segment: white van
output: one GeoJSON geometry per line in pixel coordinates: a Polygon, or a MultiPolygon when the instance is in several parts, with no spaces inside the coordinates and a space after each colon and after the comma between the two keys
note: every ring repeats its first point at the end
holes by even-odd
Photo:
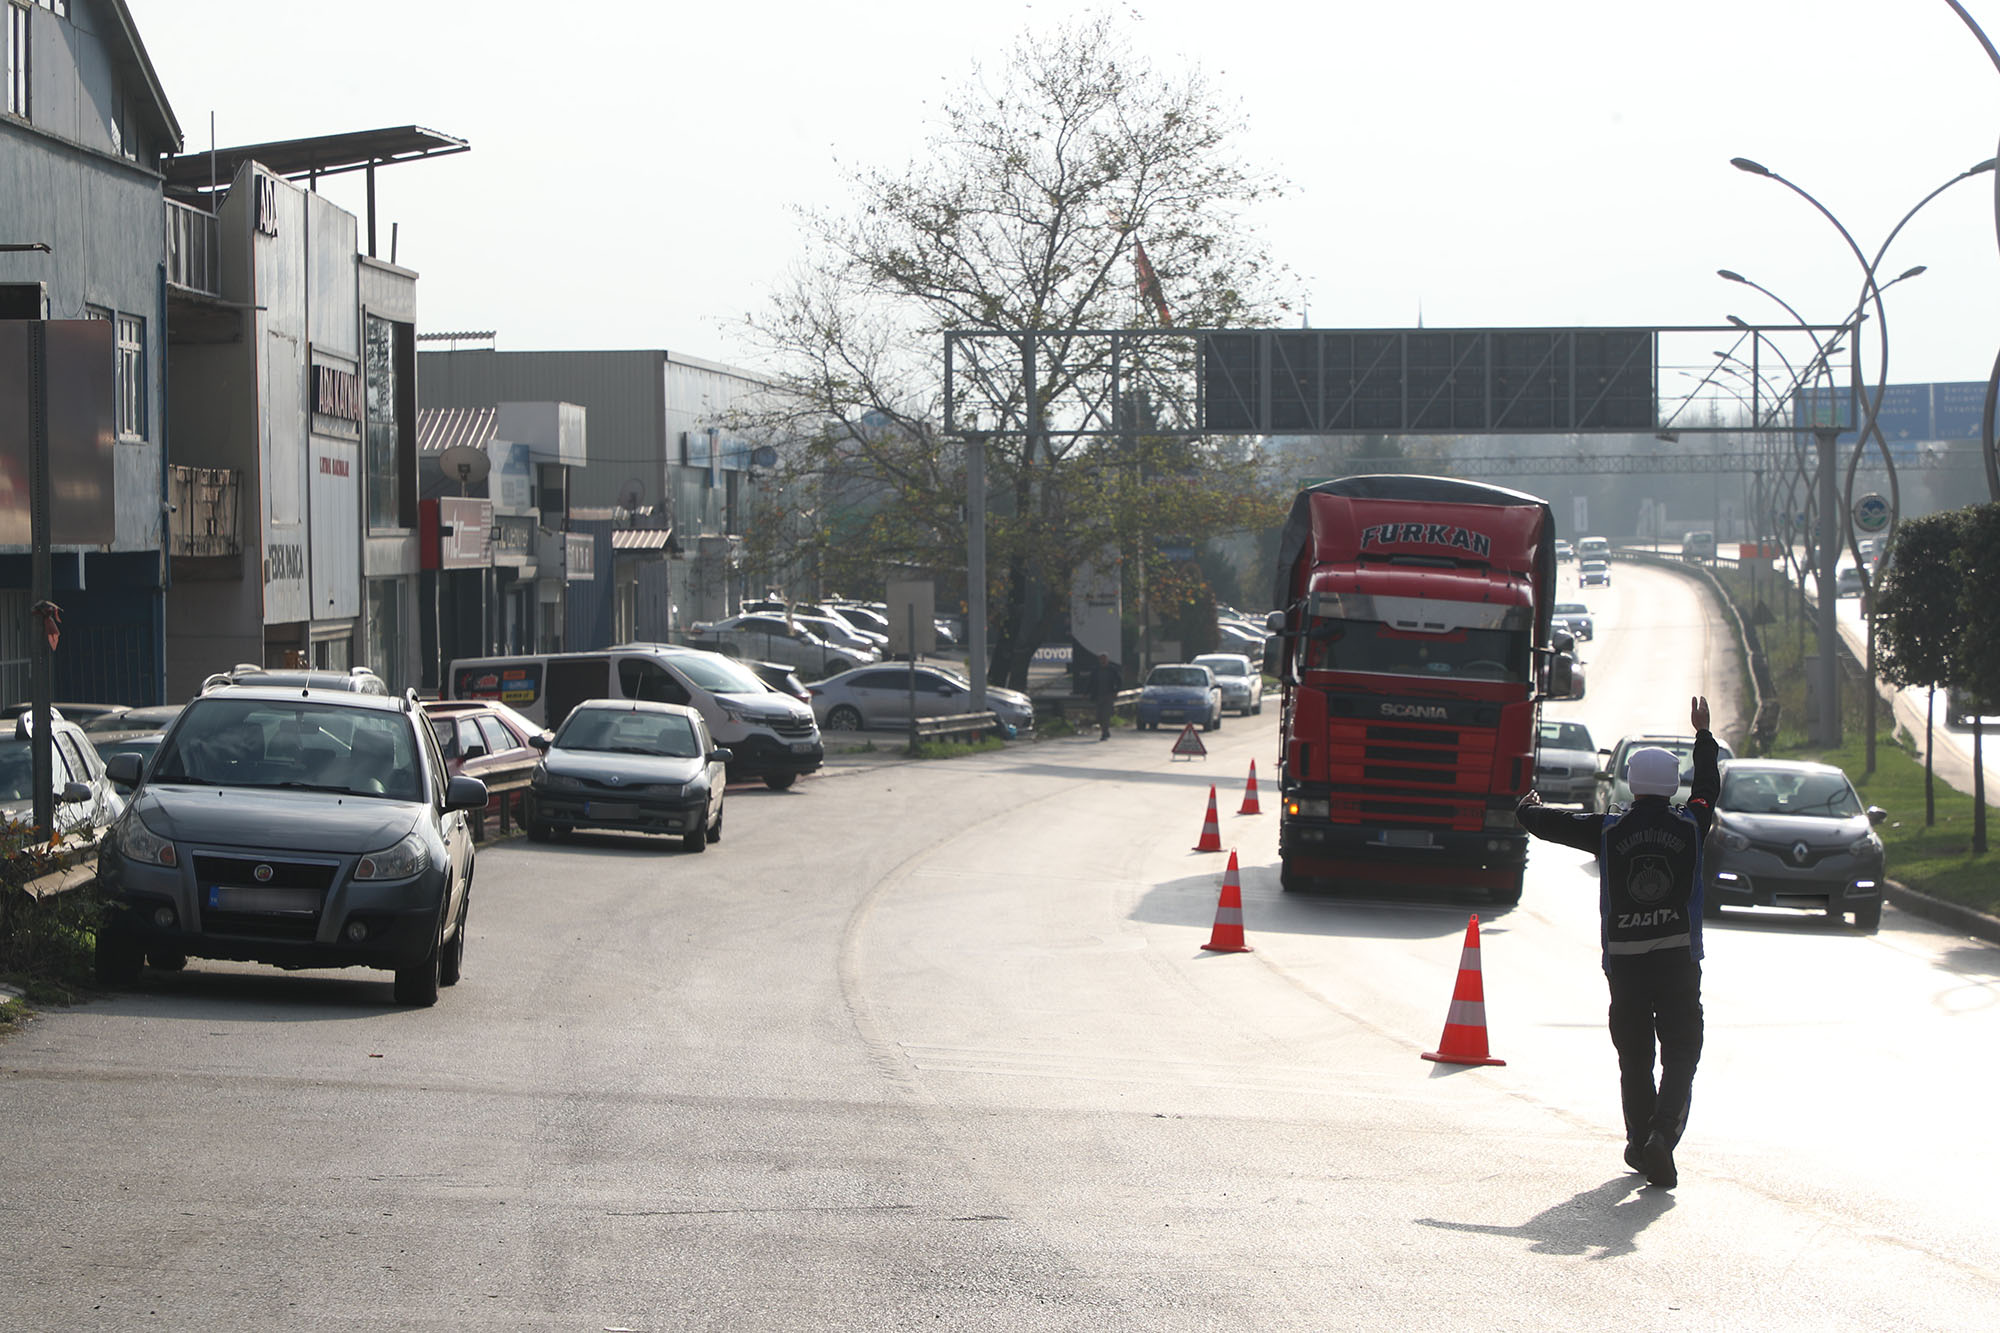
{"type": "Polygon", "coordinates": [[[729,780],[760,778],[772,789],[790,788],[798,776],[820,768],[825,750],[811,709],[799,700],[770,689],[748,667],[719,654],[673,645],[630,644],[602,651],[454,659],[444,682],[446,699],[496,699],[550,729],[558,727],[576,705],[587,699],[641,699],[689,705],[701,713],[717,745],[730,749],[729,780]]]}
{"type": "Polygon", "coordinates": [[[1610,553],[1610,545],[1607,539],[1601,536],[1585,536],[1578,541],[1576,551],[1579,561],[1592,559],[1607,560],[1610,553]]]}

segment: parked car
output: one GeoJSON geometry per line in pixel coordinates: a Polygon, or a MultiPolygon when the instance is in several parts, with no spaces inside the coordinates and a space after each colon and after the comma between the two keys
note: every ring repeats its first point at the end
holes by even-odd
{"type": "Polygon", "coordinates": [[[125,707],[99,713],[87,719],[77,719],[66,712],[65,716],[78,723],[88,733],[128,731],[164,731],[180,713],[184,705],[180,704],[125,707]]]}
{"type": "Polygon", "coordinates": [[[1143,682],[1136,712],[1136,724],[1140,730],[1156,729],[1164,722],[1199,723],[1206,730],[1213,731],[1221,727],[1223,714],[1222,693],[1215,676],[1207,666],[1190,663],[1156,665],[1143,682]]]}
{"type": "MultiPolygon", "coordinates": [[[[123,813],[125,801],[108,778],[103,760],[84,732],[57,709],[51,715],[51,828],[66,842],[95,842],[123,813]]],[[[0,821],[29,825],[34,817],[34,795],[31,715],[24,713],[15,717],[11,736],[0,741],[0,821]]]]}
{"type": "Polygon", "coordinates": [[[1234,709],[1241,715],[1261,713],[1264,685],[1261,667],[1246,654],[1229,652],[1198,655],[1192,659],[1194,663],[1208,667],[1215,676],[1222,692],[1224,707],[1234,709]]]}
{"type": "Polygon", "coordinates": [[[795,611],[791,617],[793,622],[810,630],[821,638],[842,649],[859,653],[872,653],[878,658],[886,652],[887,635],[860,628],[840,616],[808,614],[795,611]]]}
{"type": "Polygon", "coordinates": [[[1611,577],[1608,561],[1601,559],[1582,559],[1579,568],[1579,584],[1583,587],[1610,587],[1611,577]]]}
{"type": "Polygon", "coordinates": [[[1857,928],[1873,934],[1880,926],[1885,868],[1883,843],[1872,827],[1886,818],[1883,809],[1865,805],[1842,770],[1830,765],[1797,761],[1737,760],[1725,766],[1714,825],[1704,849],[1705,913],[1714,917],[1726,906],[1766,906],[1822,911],[1835,918],[1851,913],[1857,928]]]}
{"type": "Polygon", "coordinates": [[[581,828],[678,835],[684,850],[700,852],[722,835],[728,749],[716,746],[699,711],[683,705],[620,699],[589,700],[575,707],[553,737],[538,734],[533,744],[544,753],[534,772],[528,796],[526,826],[530,840],[544,843],[555,833],[581,828]]]}
{"type": "Polygon", "coordinates": [[[478,778],[489,786],[488,814],[498,815],[514,789],[528,780],[541,755],[531,744],[536,736],[548,734],[546,730],[507,705],[495,701],[473,700],[430,700],[422,704],[445,759],[448,773],[478,778]]]}
{"type": "Polygon", "coordinates": [[[713,652],[677,645],[629,642],[603,651],[453,660],[445,680],[451,697],[499,700],[543,726],[559,726],[573,707],[588,699],[619,698],[686,704],[701,712],[712,737],[731,752],[730,781],[761,779],[773,790],[789,789],[799,776],[819,769],[825,751],[811,711],[805,702],[774,691],[739,661],[713,652]]]}
{"type": "Polygon", "coordinates": [[[1546,802],[1589,804],[1595,790],[1599,755],[1586,725],[1571,721],[1543,720],[1538,726],[1535,778],[1535,788],[1546,802]]]}
{"type": "Polygon", "coordinates": [[[754,659],[738,659],[741,665],[751,671],[771,690],[799,700],[810,707],[811,693],[800,679],[795,669],[788,665],[754,659]]]}
{"type": "Polygon", "coordinates": [[[108,762],[112,756],[122,753],[135,753],[143,760],[150,760],[164,738],[164,730],[121,730],[105,732],[83,732],[102,762],[108,762]]]}
{"type": "Polygon", "coordinates": [[[1265,643],[1269,636],[1265,631],[1235,622],[1218,622],[1218,638],[1221,651],[1241,653],[1256,661],[1261,661],[1265,643]]]}
{"type": "Polygon", "coordinates": [[[240,664],[226,671],[212,674],[204,680],[202,691],[233,685],[285,686],[321,690],[342,690],[382,696],[390,694],[385,681],[368,667],[354,667],[346,671],[298,668],[268,668],[252,664],[240,664]]]}
{"type": "Polygon", "coordinates": [[[1594,640],[1594,618],[1586,605],[1580,602],[1558,602],[1553,609],[1553,615],[1564,618],[1568,622],[1572,636],[1580,641],[1594,640]]]}
{"type": "Polygon", "coordinates": [[[733,656],[783,662],[815,678],[836,673],[879,660],[879,655],[867,650],[851,649],[831,644],[804,626],[789,623],[780,615],[753,613],[693,626],[686,635],[686,646],[720,652],[733,656]]]}
{"type": "Polygon", "coordinates": [[[130,984],[145,962],[171,970],[192,956],[260,962],[288,968],[360,966],[394,971],[397,1004],[428,1006],[461,975],[475,853],[465,812],[485,807],[487,791],[478,779],[450,776],[430,725],[413,692],[397,699],[355,689],[224,686],[209,690],[182,711],[150,765],[121,753],[106,765],[111,780],[131,792],[124,812],[102,842],[97,866],[106,909],[95,943],[98,981],[107,987],[130,984]]]}
{"type": "MultiPolygon", "coordinates": [[[[50,705],[68,722],[87,729],[90,723],[106,716],[114,716],[129,711],[127,706],[107,703],[67,702],[57,701],[50,705]]],[[[11,704],[0,710],[0,719],[12,720],[30,711],[32,703],[24,701],[11,704]]]]}
{"type": "MultiPolygon", "coordinates": [[[[814,713],[823,728],[830,731],[849,731],[875,727],[907,727],[911,716],[912,670],[908,665],[884,664],[854,669],[809,685],[814,713]]],[[[971,683],[958,672],[926,662],[915,666],[915,714],[918,718],[959,715],[970,711],[971,683]]],[[[986,691],[986,707],[1006,726],[1018,733],[1034,729],[1033,702],[1025,693],[989,686],[986,691]]]]}
{"type": "MultiPolygon", "coordinates": [[[[1626,774],[1627,765],[1632,751],[1646,747],[1662,748],[1674,753],[1681,766],[1681,783],[1671,800],[1677,803],[1685,802],[1690,795],[1694,740],[1692,736],[1665,734],[1644,734],[1622,738],[1612,750],[1599,750],[1598,754],[1606,759],[1606,765],[1596,773],[1596,788],[1592,798],[1593,807],[1599,814],[1628,807],[1632,800],[1626,774]]],[[[1718,739],[1718,762],[1733,758],[1732,750],[1718,739]]]]}

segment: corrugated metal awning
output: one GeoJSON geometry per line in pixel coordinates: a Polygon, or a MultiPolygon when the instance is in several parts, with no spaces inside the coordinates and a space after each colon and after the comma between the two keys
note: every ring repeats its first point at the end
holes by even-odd
{"type": "Polygon", "coordinates": [[[616,529],[611,533],[613,550],[667,550],[672,540],[672,531],[667,529],[616,529]]]}
{"type": "Polygon", "coordinates": [[[489,407],[421,409],[418,413],[417,438],[420,455],[437,455],[453,445],[469,445],[483,447],[494,439],[497,428],[498,408],[489,407]]]}

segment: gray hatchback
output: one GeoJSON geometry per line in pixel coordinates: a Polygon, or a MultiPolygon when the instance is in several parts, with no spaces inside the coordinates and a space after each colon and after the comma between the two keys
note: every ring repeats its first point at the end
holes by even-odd
{"type": "Polygon", "coordinates": [[[146,964],[172,971],[194,957],[260,962],[290,968],[363,966],[394,971],[397,1003],[427,1006],[460,977],[475,855],[465,812],[486,806],[484,783],[450,774],[418,700],[350,691],[219,685],[187,705],[149,765],[134,754],[116,754],[106,766],[112,782],[132,790],[124,812],[101,843],[98,866],[106,913],[95,943],[97,978],[106,987],[130,984],[146,964]]]}
{"type": "Polygon", "coordinates": [[[1724,906],[1768,906],[1821,911],[1837,919],[1850,912],[1858,929],[1871,933],[1879,928],[1883,898],[1884,848],[1873,827],[1886,816],[1880,807],[1865,806],[1841,768],[1803,761],[1741,760],[1725,765],[1714,824],[1704,849],[1704,911],[1713,917],[1724,906]]]}

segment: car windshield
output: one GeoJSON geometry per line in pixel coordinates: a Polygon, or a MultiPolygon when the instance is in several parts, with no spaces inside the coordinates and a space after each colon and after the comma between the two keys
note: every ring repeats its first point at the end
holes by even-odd
{"type": "Polygon", "coordinates": [[[1206,688],[1209,683],[1208,674],[1202,668],[1182,666],[1165,666],[1155,668],[1148,677],[1146,682],[1147,686],[1188,687],[1206,688]]]}
{"type": "Polygon", "coordinates": [[[190,704],[169,745],[164,745],[148,780],[156,783],[268,788],[298,788],[415,802],[423,796],[414,732],[401,712],[336,706],[309,699],[275,700],[206,697],[190,704]]]}
{"type": "Polygon", "coordinates": [[[1742,814],[1781,814],[1844,820],[1862,814],[1862,803],[1844,774],[1771,769],[1733,767],[1724,779],[1718,807],[1742,814]]]}
{"type": "Polygon", "coordinates": [[[1460,629],[1439,633],[1403,631],[1375,621],[1315,618],[1308,623],[1304,661],[1308,670],[1331,670],[1429,677],[1449,677],[1516,682],[1525,680],[1529,655],[1529,637],[1525,632],[1508,629],[1460,629]]]}
{"type": "Polygon", "coordinates": [[[1218,658],[1216,659],[1204,659],[1201,664],[1206,666],[1218,676],[1244,676],[1248,674],[1248,661],[1232,658],[1218,658]]]}
{"type": "Polygon", "coordinates": [[[1554,608],[1554,612],[1562,614],[1570,614],[1589,615],[1588,607],[1580,603],[1557,603],[1554,608]]]}
{"type": "Polygon", "coordinates": [[[1542,722],[1539,727],[1540,745],[1554,749],[1588,751],[1594,749],[1587,729],[1583,724],[1571,722],[1542,722]]]}
{"type": "Polygon", "coordinates": [[[580,708],[573,711],[553,740],[553,747],[562,749],[681,758],[697,758],[702,752],[691,720],[683,714],[606,708],[580,708]]]}

